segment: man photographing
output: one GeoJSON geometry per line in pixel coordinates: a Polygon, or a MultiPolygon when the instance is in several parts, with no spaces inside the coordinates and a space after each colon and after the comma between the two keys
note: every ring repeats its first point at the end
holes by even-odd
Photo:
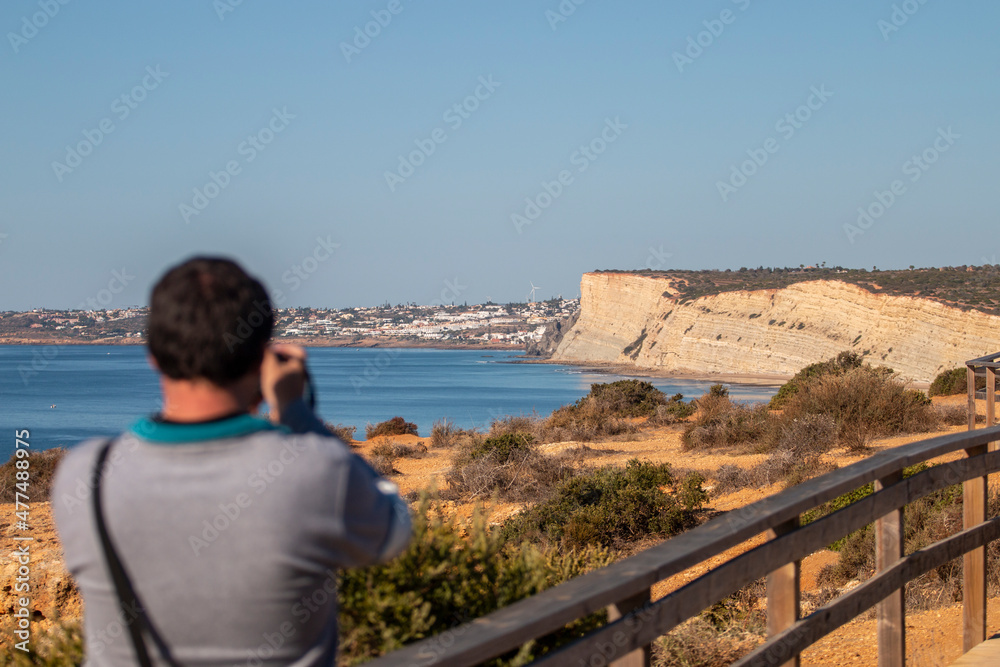
{"type": "Polygon", "coordinates": [[[112,440],[90,440],[73,449],[60,465],[53,487],[53,509],[68,568],[80,587],[85,606],[84,630],[88,665],[292,665],[299,667],[334,664],[337,644],[336,571],[390,560],[405,548],[410,538],[410,516],[395,488],[328,432],[302,399],[306,384],[305,349],[269,344],[275,319],[263,286],[228,259],[197,257],[169,270],[152,289],[147,339],[151,363],[160,375],[163,409],[112,440]],[[270,422],[253,415],[262,398],[268,404],[270,422]]]}

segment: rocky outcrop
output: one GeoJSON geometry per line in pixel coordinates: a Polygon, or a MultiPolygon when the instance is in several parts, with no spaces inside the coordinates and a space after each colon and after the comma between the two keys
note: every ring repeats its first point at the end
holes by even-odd
{"type": "Polygon", "coordinates": [[[830,358],[847,349],[867,355],[871,362],[889,366],[909,381],[928,382],[939,372],[963,364],[967,360],[1000,350],[1000,318],[975,311],[963,311],[929,299],[874,294],[856,286],[838,281],[817,281],[798,283],[782,289],[727,292],[680,303],[669,277],[616,273],[585,273],[581,286],[581,312],[577,323],[564,335],[551,359],[560,362],[606,362],[678,373],[792,375],[805,365],[830,358]]]}
{"type": "Polygon", "coordinates": [[[548,323],[541,339],[537,341],[530,341],[526,344],[525,351],[527,356],[549,358],[554,354],[566,333],[574,326],[579,317],[580,311],[578,310],[570,316],[548,323]]]}
{"type": "Polygon", "coordinates": [[[49,502],[31,502],[29,531],[15,530],[15,504],[0,504],[0,547],[4,556],[0,563],[0,615],[12,616],[19,607],[18,600],[24,597],[30,599],[32,632],[51,630],[56,623],[79,621],[82,617],[82,600],[75,583],[66,570],[51,514],[49,502]],[[23,580],[21,567],[28,568],[28,592],[17,587],[23,580]],[[13,537],[30,536],[30,541],[17,540],[13,537]],[[15,552],[21,553],[21,557],[14,557],[15,552]]]}

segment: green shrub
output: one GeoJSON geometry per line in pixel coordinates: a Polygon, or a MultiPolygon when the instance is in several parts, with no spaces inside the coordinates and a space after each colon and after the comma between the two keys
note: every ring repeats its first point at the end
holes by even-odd
{"type": "Polygon", "coordinates": [[[652,415],[659,406],[667,403],[665,395],[648,381],[642,381],[634,379],[616,381],[611,383],[596,383],[591,385],[591,389],[588,395],[576,403],[576,407],[581,407],[586,403],[594,403],[616,417],[644,417],[652,415]]]}
{"type": "MultiPolygon", "coordinates": [[[[471,526],[459,528],[453,519],[445,519],[440,504],[425,495],[413,512],[415,534],[408,550],[388,564],[342,572],[340,583],[340,628],[342,661],[352,665],[444,631],[611,562],[613,556],[606,550],[592,548],[576,551],[545,550],[529,545],[505,544],[496,530],[489,528],[483,516],[477,514],[471,526]]],[[[606,622],[603,611],[583,619],[504,658],[503,664],[520,663],[533,659],[592,630],[606,622]]]]}
{"type": "Polygon", "coordinates": [[[707,499],[701,474],[692,473],[682,480],[676,479],[669,464],[657,464],[632,459],[625,468],[605,467],[586,475],[580,475],[560,484],[553,497],[508,520],[504,526],[504,535],[511,540],[532,540],[547,539],[573,548],[596,544],[610,547],[617,547],[651,536],[668,537],[695,525],[697,512],[707,499]]]}
{"type": "Polygon", "coordinates": [[[729,394],[729,390],[725,385],[721,384],[713,384],[709,389],[706,395],[710,397],[717,398],[728,398],[729,394]]]}
{"type": "MultiPolygon", "coordinates": [[[[930,396],[963,394],[967,392],[967,367],[960,367],[948,371],[944,371],[937,375],[931,384],[928,392],[930,396]]],[[[985,378],[983,381],[983,388],[985,388],[985,378]]]]}
{"type": "MultiPolygon", "coordinates": [[[[904,527],[905,553],[911,553],[951,534],[961,525],[962,486],[957,484],[934,492],[906,506],[904,512],[904,527]]],[[[875,564],[875,533],[873,523],[834,542],[828,547],[840,553],[839,562],[825,569],[822,583],[840,585],[852,579],[869,577],[873,573],[875,564]]],[[[801,520],[804,525],[841,509],[874,493],[874,485],[869,483],[803,514],[801,520]]],[[[903,469],[903,477],[907,478],[928,469],[929,465],[922,463],[903,469]]]]}
{"type": "Polygon", "coordinates": [[[534,441],[534,437],[526,433],[513,432],[487,438],[480,443],[475,444],[470,450],[470,455],[472,459],[489,458],[500,464],[505,464],[517,459],[523,458],[531,449],[531,445],[534,441]]]}
{"type": "Polygon", "coordinates": [[[366,427],[366,438],[371,439],[379,436],[418,435],[417,427],[415,423],[406,422],[402,417],[396,416],[389,420],[374,425],[368,424],[366,427]]]}
{"type": "Polygon", "coordinates": [[[564,406],[555,411],[535,429],[541,439],[547,442],[555,442],[568,440],[589,441],[634,432],[637,428],[627,420],[640,417],[654,417],[660,408],[669,407],[669,411],[663,413],[665,419],[672,411],[676,413],[683,412],[683,404],[677,406],[678,401],[668,402],[664,394],[649,382],[630,379],[606,383],[592,383],[590,392],[573,404],[564,406]]]}
{"type": "MultiPolygon", "coordinates": [[[[44,450],[26,449],[29,453],[28,457],[30,478],[27,495],[35,502],[42,502],[48,500],[50,495],[52,480],[58,465],[67,452],[65,448],[58,447],[44,450]]],[[[15,464],[19,460],[15,454],[7,462],[0,466],[0,502],[11,503],[15,502],[18,482],[15,474],[19,471],[15,464]]]]}
{"type": "Polygon", "coordinates": [[[827,374],[804,381],[793,396],[784,403],[785,417],[800,418],[810,414],[829,415],[838,425],[838,438],[841,444],[854,451],[863,449],[872,438],[929,430],[937,425],[938,421],[927,397],[921,392],[906,389],[903,383],[886,369],[861,366],[839,374],[827,374]]]}
{"type": "MultiPolygon", "coordinates": [[[[780,387],[776,395],[772,397],[769,405],[773,409],[781,409],[789,399],[796,394],[804,383],[809,380],[829,375],[841,375],[849,371],[864,366],[864,360],[862,356],[850,351],[845,351],[840,353],[835,357],[826,361],[812,364],[805,367],[796,373],[793,378],[780,387]]],[[[889,369],[884,369],[890,374],[893,372],[889,369]]]]}

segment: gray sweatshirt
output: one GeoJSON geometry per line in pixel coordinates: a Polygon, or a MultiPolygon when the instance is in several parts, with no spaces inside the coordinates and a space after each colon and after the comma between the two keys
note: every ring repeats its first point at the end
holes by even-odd
{"type": "MultiPolygon", "coordinates": [[[[303,403],[298,402],[284,414],[282,428],[247,415],[198,424],[172,424],[145,418],[115,440],[105,464],[102,497],[108,531],[150,621],[179,663],[191,667],[226,665],[309,667],[334,664],[337,642],[336,571],[390,560],[405,548],[410,538],[410,516],[394,485],[378,476],[364,461],[327,432],[303,403]]],[[[72,449],[58,469],[52,492],[52,507],[68,568],[80,587],[85,605],[84,629],[88,667],[136,665],[136,660],[127,627],[134,613],[121,611],[93,520],[90,476],[102,440],[91,440],[72,449]]],[[[147,638],[155,661],[160,655],[147,638]]]]}

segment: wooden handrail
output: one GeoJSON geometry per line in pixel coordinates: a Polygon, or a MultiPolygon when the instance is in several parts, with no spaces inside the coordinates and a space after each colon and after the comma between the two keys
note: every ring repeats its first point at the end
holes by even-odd
{"type": "MultiPolygon", "coordinates": [[[[1000,439],[1000,427],[992,427],[936,437],[878,453],[870,457],[724,515],[633,556],[525,599],[438,636],[413,644],[367,664],[374,666],[403,665],[466,667],[486,661],[561,628],[572,621],[643,594],[659,582],[762,533],[799,518],[805,512],[867,484],[886,479],[908,467],[954,452],[980,447],[983,453],[937,466],[887,486],[865,498],[823,518],[779,536],[731,560],[662,599],[627,614],[542,660],[538,664],[573,664],[599,654],[610,662],[645,647],[665,632],[751,582],[822,547],[934,491],[961,482],[979,479],[1000,469],[1000,452],[985,452],[986,445],[1000,439]]],[[[879,590],[881,597],[851,592],[779,633],[759,650],[783,641],[795,649],[786,659],[818,639],[817,628],[833,631],[838,615],[867,602],[847,620],[898,589],[926,564],[962,545],[970,551],[993,539],[992,521],[948,539],[897,561],[857,590],[879,590]],[[793,635],[810,639],[788,643],[786,638],[793,635]]]]}

